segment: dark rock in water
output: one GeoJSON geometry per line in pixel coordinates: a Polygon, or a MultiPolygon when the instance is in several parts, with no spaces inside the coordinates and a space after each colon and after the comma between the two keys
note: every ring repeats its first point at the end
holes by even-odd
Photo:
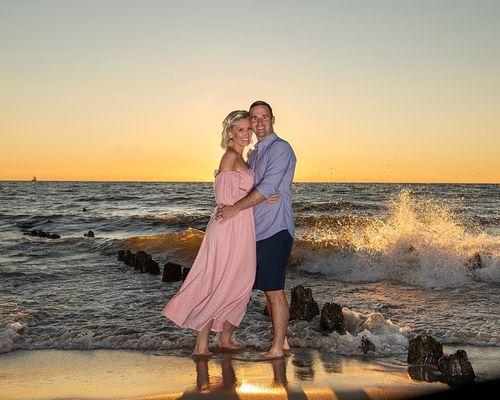
{"type": "Polygon", "coordinates": [[[314,299],[310,288],[305,289],[301,284],[291,289],[290,320],[300,319],[301,320],[312,320],[315,316],[319,314],[319,307],[317,303],[314,299]]]}
{"type": "Polygon", "coordinates": [[[374,353],[376,349],[376,346],[367,338],[363,336],[361,340],[361,345],[360,347],[363,352],[364,355],[366,356],[369,352],[373,352],[374,353]]]}
{"type": "Polygon", "coordinates": [[[431,336],[429,335],[418,335],[410,340],[408,354],[407,358],[407,362],[411,364],[430,364],[437,365],[439,359],[443,356],[443,352],[442,345],[431,336]]]}
{"type": "Polygon", "coordinates": [[[459,350],[455,353],[447,356],[442,356],[438,361],[437,365],[429,364],[423,364],[411,366],[408,368],[408,372],[411,378],[418,381],[437,382],[445,383],[453,387],[468,385],[475,382],[475,374],[471,364],[468,360],[467,353],[463,350],[459,350]]]}
{"type": "Polygon", "coordinates": [[[125,254],[126,254],[125,250],[120,250],[119,252],[118,250],[117,256],[117,260],[120,261],[124,262],[125,260],[125,254]]]}
{"type": "Polygon", "coordinates": [[[85,207],[84,208],[83,207],[81,211],[86,212],[87,210],[85,207]]]}
{"type": "Polygon", "coordinates": [[[408,367],[408,373],[410,377],[414,380],[418,381],[435,382],[444,382],[439,371],[435,365],[415,365],[408,367]]]}
{"type": "Polygon", "coordinates": [[[467,353],[463,350],[459,350],[454,354],[449,355],[441,357],[438,361],[438,368],[441,372],[447,376],[452,377],[459,377],[466,380],[472,380],[475,378],[475,374],[471,364],[468,359],[467,353]]]}
{"type": "Polygon", "coordinates": [[[123,255],[123,260],[122,260],[126,265],[130,266],[134,266],[135,264],[135,254],[130,251],[131,250],[126,250],[124,254],[123,255]]]}
{"type": "Polygon", "coordinates": [[[143,251],[138,251],[136,254],[134,268],[140,271],[141,272],[147,272],[148,270],[148,266],[150,262],[152,259],[151,255],[143,251]]]}
{"type": "Polygon", "coordinates": [[[465,264],[468,270],[474,270],[482,268],[482,261],[479,253],[475,253],[470,259],[469,258],[465,264]]]}
{"type": "Polygon", "coordinates": [[[90,230],[89,232],[84,234],[85,237],[95,237],[94,232],[90,230]]]}
{"type": "Polygon", "coordinates": [[[139,251],[135,254],[128,250],[120,250],[117,254],[117,259],[123,262],[127,265],[132,266],[137,270],[141,272],[147,272],[151,274],[160,274],[159,266],[156,261],[153,260],[151,255],[143,251],[139,251]]]}
{"type": "Polygon", "coordinates": [[[182,268],[181,265],[175,263],[167,262],[164,267],[163,270],[162,282],[171,282],[178,281],[182,280],[183,276],[182,268]]]}
{"type": "Polygon", "coordinates": [[[52,239],[60,239],[60,235],[58,234],[53,233],[45,232],[42,230],[33,230],[30,232],[24,234],[30,234],[28,235],[34,236],[52,239]]]}
{"type": "Polygon", "coordinates": [[[182,281],[184,281],[187,277],[189,273],[191,268],[189,267],[184,267],[182,270],[182,281]]]}
{"type": "Polygon", "coordinates": [[[342,335],[346,334],[344,317],[342,311],[342,307],[336,303],[332,303],[326,302],[323,307],[321,313],[320,322],[319,326],[321,331],[328,333],[335,331],[342,335]]]}

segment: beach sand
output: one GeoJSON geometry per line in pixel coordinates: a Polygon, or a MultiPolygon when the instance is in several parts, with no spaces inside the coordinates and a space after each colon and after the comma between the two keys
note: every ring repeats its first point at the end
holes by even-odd
{"type": "MultiPolygon", "coordinates": [[[[343,357],[308,349],[294,349],[291,355],[284,360],[260,362],[254,360],[258,353],[250,350],[239,354],[217,354],[209,359],[196,360],[187,356],[175,356],[149,352],[118,350],[20,350],[0,355],[0,399],[193,399],[197,398],[228,399],[382,399],[405,398],[439,392],[450,388],[446,383],[417,381],[409,376],[404,357],[392,359],[367,359],[343,357]]],[[[479,381],[500,378],[499,365],[492,360],[498,358],[498,352],[482,348],[466,347],[479,381]]],[[[445,353],[455,350],[447,348],[445,353]]]]}

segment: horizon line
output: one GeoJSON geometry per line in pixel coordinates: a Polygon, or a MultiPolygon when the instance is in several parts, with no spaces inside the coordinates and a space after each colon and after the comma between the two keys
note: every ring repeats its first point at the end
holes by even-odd
{"type": "MultiPolygon", "coordinates": [[[[317,184],[329,183],[368,184],[457,184],[472,185],[476,184],[491,185],[500,185],[500,182],[452,182],[438,181],[434,182],[424,181],[294,181],[291,183],[319,183],[317,184]]],[[[43,182],[84,182],[95,183],[99,182],[118,183],[126,182],[135,183],[208,183],[213,183],[213,180],[209,181],[191,180],[175,181],[177,180],[38,180],[34,181],[30,180],[12,179],[0,179],[0,182],[30,182],[34,183],[43,182]]]]}

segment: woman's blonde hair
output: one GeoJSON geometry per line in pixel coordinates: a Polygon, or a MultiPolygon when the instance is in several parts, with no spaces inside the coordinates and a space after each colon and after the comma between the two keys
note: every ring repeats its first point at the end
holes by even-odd
{"type": "Polygon", "coordinates": [[[231,146],[233,139],[229,138],[229,133],[237,121],[243,119],[250,119],[250,115],[247,111],[243,110],[236,110],[229,113],[227,117],[223,120],[222,125],[223,126],[222,135],[221,146],[224,150],[231,146]]]}

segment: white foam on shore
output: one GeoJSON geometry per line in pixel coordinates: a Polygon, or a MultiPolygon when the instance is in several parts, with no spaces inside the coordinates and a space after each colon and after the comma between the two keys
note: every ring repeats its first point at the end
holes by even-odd
{"type": "Polygon", "coordinates": [[[24,326],[19,322],[14,322],[8,324],[0,329],[0,353],[10,352],[10,351],[14,350],[15,346],[15,341],[19,338],[20,334],[19,333],[23,330],[24,326]]]}

